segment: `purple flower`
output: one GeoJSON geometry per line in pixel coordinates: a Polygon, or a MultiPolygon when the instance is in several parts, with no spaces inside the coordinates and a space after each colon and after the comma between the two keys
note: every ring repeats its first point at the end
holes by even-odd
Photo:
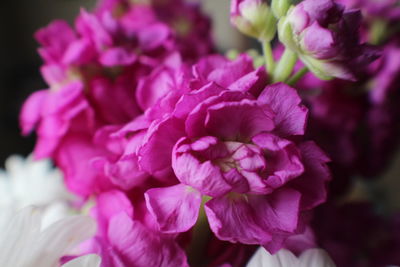
{"type": "Polygon", "coordinates": [[[36,158],[43,158],[54,154],[62,139],[67,135],[69,131],[79,131],[88,132],[94,125],[93,110],[91,110],[89,104],[85,98],[82,91],[83,85],[79,82],[73,82],[56,91],[43,90],[36,92],[30,96],[23,106],[20,117],[21,121],[21,127],[24,134],[29,134],[33,129],[37,129],[38,141],[34,151],[36,158]],[[86,124],[85,129],[79,129],[82,124],[86,124]]]}
{"type": "Polygon", "coordinates": [[[356,8],[361,9],[366,12],[366,16],[372,16],[381,18],[385,20],[394,21],[398,20],[400,17],[400,9],[398,6],[398,0],[382,0],[378,1],[370,0],[337,0],[338,2],[343,4],[351,8],[356,8]]]}
{"type": "Polygon", "coordinates": [[[36,158],[51,157],[63,168],[69,188],[76,193],[85,196],[117,187],[127,190],[141,183],[149,176],[146,172],[139,170],[135,148],[143,138],[141,131],[146,128],[152,119],[150,115],[146,118],[146,126],[133,126],[148,109],[152,108],[155,116],[162,116],[162,112],[157,114],[155,106],[165,104],[157,100],[177,87],[172,81],[180,77],[172,77],[189,61],[196,60],[201,55],[209,53],[211,48],[208,20],[201,14],[199,8],[180,1],[161,7],[161,3],[148,4],[132,4],[127,1],[103,1],[94,13],[82,10],[75,23],[75,31],[64,21],[55,21],[37,32],[35,36],[41,45],[39,52],[43,59],[42,73],[49,86],[49,90],[40,91],[32,95],[25,104],[21,114],[21,124],[24,134],[29,134],[33,129],[37,131],[38,139],[35,150],[36,158]],[[202,29],[197,34],[190,30],[187,36],[178,35],[174,29],[176,22],[166,16],[168,10],[176,12],[185,11],[181,17],[194,28],[202,29]],[[193,42],[197,44],[198,50],[193,50],[193,42]]]}
{"type": "Polygon", "coordinates": [[[344,10],[344,6],[338,4],[331,0],[305,0],[289,10],[287,16],[281,19],[278,27],[280,40],[284,43],[286,47],[297,53],[300,58],[307,67],[317,76],[322,79],[330,79],[334,77],[349,80],[355,80],[358,74],[362,72],[366,65],[377,58],[377,51],[373,48],[360,42],[358,31],[361,20],[361,15],[360,11],[354,10],[344,10]]]}
{"type": "Polygon", "coordinates": [[[181,0],[151,1],[151,5],[144,3],[133,3],[127,0],[103,0],[99,2],[95,12],[101,16],[106,13],[110,13],[128,23],[127,26],[132,27],[134,24],[136,28],[148,26],[143,24],[146,20],[152,20],[156,19],[168,25],[175,38],[177,48],[185,60],[197,60],[200,56],[208,54],[214,50],[211,34],[211,24],[209,18],[204,15],[201,11],[198,3],[188,3],[181,0]],[[140,20],[136,19],[140,16],[140,20]],[[132,16],[133,12],[136,15],[132,16]]]}
{"type": "Polygon", "coordinates": [[[188,266],[185,254],[183,250],[177,243],[174,235],[162,234],[135,218],[137,217],[130,201],[125,194],[120,191],[114,190],[99,195],[96,200],[96,205],[92,212],[98,223],[98,232],[94,238],[86,246],[86,250],[91,253],[95,253],[101,255],[103,267],[133,266],[143,267],[148,266],[169,266],[173,267],[178,266],[188,266]]]}
{"type": "MultiPolygon", "coordinates": [[[[152,123],[139,150],[139,166],[153,175],[161,173],[176,176],[179,183],[170,187],[152,188],[145,193],[147,207],[156,220],[160,230],[165,233],[178,233],[187,231],[195,224],[203,198],[209,199],[204,206],[211,229],[219,239],[247,244],[261,244],[273,251],[279,250],[287,237],[303,231],[302,212],[310,209],[324,201],[326,197],[325,184],[330,177],[326,166],[327,158],[313,142],[298,143],[294,137],[304,134],[307,111],[300,103],[300,99],[295,90],[283,84],[271,85],[260,91],[253,88],[260,78],[253,72],[245,79],[233,79],[236,72],[230,71],[231,75],[210,65],[220,59],[214,57],[214,60],[201,62],[193,68],[197,77],[190,84],[195,87],[182,95],[169,115],[152,123]],[[212,80],[201,87],[198,85],[212,78],[212,80]]],[[[238,71],[244,68],[244,64],[234,68],[238,71]]]]}
{"type": "Polygon", "coordinates": [[[394,42],[386,45],[382,52],[382,56],[370,69],[371,80],[370,89],[370,99],[372,103],[380,105],[392,97],[392,95],[396,94],[396,90],[398,89],[398,84],[400,77],[400,63],[397,59],[400,55],[400,47],[394,42]]]}

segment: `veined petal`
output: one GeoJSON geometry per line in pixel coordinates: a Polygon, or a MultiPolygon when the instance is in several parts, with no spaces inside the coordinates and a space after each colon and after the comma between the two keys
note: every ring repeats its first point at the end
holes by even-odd
{"type": "Polygon", "coordinates": [[[205,126],[208,132],[225,140],[229,140],[233,141],[238,140],[248,140],[257,134],[270,131],[274,128],[274,124],[273,120],[274,114],[270,109],[260,104],[254,100],[244,99],[239,102],[225,102],[214,105],[208,108],[207,115],[205,119],[205,126]]]}
{"type": "Polygon", "coordinates": [[[154,188],[149,190],[145,193],[146,205],[150,212],[156,219],[161,231],[167,233],[178,233],[187,231],[196,223],[201,203],[201,194],[197,190],[182,184],[177,185],[165,188],[154,188]]]}
{"type": "Polygon", "coordinates": [[[274,120],[276,125],[275,132],[285,136],[298,135],[303,135],[305,130],[307,116],[308,110],[305,106],[301,105],[301,99],[296,90],[282,83],[277,83],[266,87],[259,97],[258,101],[269,105],[275,114],[274,120]]]}
{"type": "Polygon", "coordinates": [[[205,209],[212,231],[216,234],[218,238],[232,242],[240,242],[246,244],[267,244],[273,240],[273,234],[282,235],[294,233],[298,226],[299,205],[301,195],[296,191],[290,189],[286,189],[267,196],[263,196],[232,194],[224,197],[214,198],[205,204],[205,209]]]}

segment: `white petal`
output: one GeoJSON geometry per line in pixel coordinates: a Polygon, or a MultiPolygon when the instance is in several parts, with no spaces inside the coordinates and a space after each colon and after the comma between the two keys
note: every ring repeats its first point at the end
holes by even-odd
{"type": "Polygon", "coordinates": [[[99,267],[101,262],[101,258],[98,255],[94,254],[90,254],[88,255],[82,256],[70,261],[62,266],[63,267],[99,267]]]}
{"type": "Polygon", "coordinates": [[[74,247],[80,243],[88,239],[94,235],[96,231],[96,224],[94,220],[87,216],[72,216],[56,222],[48,228],[44,230],[35,246],[35,256],[32,260],[32,266],[51,267],[55,266],[61,256],[66,254],[74,247]]]}
{"type": "Polygon", "coordinates": [[[12,215],[8,223],[3,224],[0,230],[0,266],[10,266],[17,267],[24,266],[29,260],[33,244],[40,234],[41,214],[38,210],[33,207],[28,207],[23,209],[13,216],[12,215]]]}
{"type": "Polygon", "coordinates": [[[336,266],[329,256],[324,250],[320,249],[309,249],[301,254],[300,259],[301,265],[299,266],[304,267],[334,267],[336,266]]]}
{"type": "Polygon", "coordinates": [[[247,265],[247,267],[293,267],[298,265],[298,259],[289,251],[284,249],[280,250],[277,254],[272,255],[266,250],[262,247],[260,247],[253,256],[250,260],[247,265]]]}
{"type": "Polygon", "coordinates": [[[70,208],[67,203],[61,202],[55,202],[43,209],[43,213],[41,229],[44,229],[48,227],[54,223],[60,220],[69,216],[71,216],[71,212],[70,208]]]}

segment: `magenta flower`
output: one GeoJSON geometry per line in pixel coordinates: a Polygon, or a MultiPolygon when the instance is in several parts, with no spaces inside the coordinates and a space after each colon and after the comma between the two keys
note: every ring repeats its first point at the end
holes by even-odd
{"type": "Polygon", "coordinates": [[[358,74],[362,72],[366,65],[377,58],[377,51],[371,47],[360,42],[358,31],[361,21],[361,15],[360,11],[354,10],[344,10],[344,6],[338,4],[331,0],[305,0],[289,10],[287,16],[281,19],[278,27],[280,40],[284,43],[286,47],[297,53],[300,58],[307,67],[317,76],[321,79],[330,79],[334,77],[349,80],[355,80],[358,74]]]}
{"type": "MultiPolygon", "coordinates": [[[[197,88],[202,79],[207,80],[211,77],[216,80],[184,94],[176,103],[173,112],[169,115],[152,123],[139,150],[139,166],[153,174],[161,173],[171,175],[171,167],[179,183],[171,187],[153,188],[145,193],[147,207],[156,220],[161,231],[165,233],[178,233],[187,231],[195,224],[203,198],[209,199],[204,206],[211,229],[219,239],[247,244],[262,244],[273,252],[280,248],[286,237],[299,233],[303,230],[302,221],[302,212],[311,209],[325,200],[326,195],[325,184],[330,177],[326,166],[327,158],[313,142],[297,143],[293,136],[303,135],[308,110],[300,104],[300,99],[295,90],[283,84],[270,85],[261,91],[253,89],[259,78],[254,73],[245,79],[233,79],[236,72],[232,72],[232,77],[222,70],[214,72],[197,71],[197,79],[190,84],[197,88]],[[225,82],[228,88],[220,86],[215,81],[221,83],[225,82]]],[[[193,70],[207,70],[207,64],[199,63],[193,70]]],[[[243,65],[235,67],[240,70],[243,65]]]]}
{"type": "Polygon", "coordinates": [[[400,77],[400,63],[397,59],[400,55],[400,48],[395,42],[391,42],[385,46],[382,52],[382,56],[370,69],[370,74],[373,75],[371,80],[370,101],[374,104],[380,105],[389,100],[392,96],[396,94],[396,90],[398,89],[398,84],[400,77]]]}
{"type": "Polygon", "coordinates": [[[336,0],[340,3],[352,8],[357,8],[361,9],[366,12],[368,16],[373,16],[381,18],[385,20],[393,21],[394,22],[400,18],[400,9],[398,6],[398,0],[382,0],[378,1],[370,0],[336,0]]]}
{"type": "Polygon", "coordinates": [[[168,25],[170,30],[173,34],[176,41],[176,48],[186,60],[196,60],[200,57],[210,53],[215,49],[211,37],[211,23],[208,17],[203,14],[198,3],[188,3],[182,0],[168,0],[159,1],[155,0],[151,1],[151,10],[148,3],[133,2],[128,0],[101,0],[95,12],[98,14],[110,13],[129,23],[127,26],[132,27],[132,26],[145,28],[147,25],[143,24],[147,20],[154,20],[154,17],[159,21],[168,25]],[[130,15],[136,12],[135,16],[130,15]],[[136,19],[139,15],[140,20],[136,19]]]}
{"type": "Polygon", "coordinates": [[[32,130],[37,130],[38,138],[35,150],[35,157],[52,157],[63,169],[69,189],[84,196],[97,193],[117,187],[128,190],[144,181],[150,175],[139,169],[135,148],[142,140],[144,130],[152,119],[149,114],[145,124],[139,121],[146,110],[160,104],[157,100],[175,88],[175,84],[169,85],[169,81],[179,77],[172,77],[185,65],[184,61],[196,60],[201,55],[209,53],[211,48],[208,19],[203,16],[198,8],[177,0],[174,7],[170,5],[161,7],[161,3],[147,4],[133,4],[128,1],[103,1],[93,14],[83,10],[75,22],[75,31],[65,21],[56,21],[37,32],[35,36],[41,45],[39,52],[43,59],[42,73],[49,86],[49,90],[40,91],[32,95],[25,104],[21,116],[21,124],[24,134],[29,134],[32,130]],[[165,13],[173,9],[185,10],[185,18],[191,26],[201,29],[196,35],[190,30],[187,36],[179,35],[175,32],[176,22],[168,19],[165,13]],[[195,52],[191,44],[188,52],[187,46],[194,41],[198,48],[195,52]],[[134,126],[136,120],[139,124],[134,126]]]}
{"type": "Polygon", "coordinates": [[[176,243],[174,235],[162,234],[135,218],[137,217],[130,201],[125,194],[120,191],[113,190],[99,195],[96,202],[96,207],[92,210],[93,216],[97,219],[98,225],[98,231],[96,235],[87,246],[87,251],[101,255],[103,267],[133,266],[143,267],[148,266],[162,266],[181,267],[188,266],[185,254],[181,247],[176,243]]]}
{"type": "Polygon", "coordinates": [[[94,126],[93,110],[91,110],[89,104],[85,98],[82,91],[83,85],[79,82],[73,82],[56,91],[42,90],[31,95],[25,103],[21,112],[21,127],[24,134],[29,134],[33,129],[37,129],[38,140],[34,151],[36,158],[43,158],[52,155],[58,147],[62,139],[67,135],[68,131],[90,131],[94,126]],[[86,125],[85,130],[79,128],[82,124],[86,125]]]}

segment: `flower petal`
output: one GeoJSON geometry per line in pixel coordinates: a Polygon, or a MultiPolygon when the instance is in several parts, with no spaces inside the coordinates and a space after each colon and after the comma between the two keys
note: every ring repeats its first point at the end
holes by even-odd
{"type": "Polygon", "coordinates": [[[273,255],[268,252],[267,250],[262,247],[260,247],[255,253],[247,264],[246,267],[294,267],[298,266],[299,261],[298,260],[294,254],[289,251],[285,249],[280,250],[279,252],[273,255]]]}
{"type": "Polygon", "coordinates": [[[279,234],[292,233],[296,231],[298,223],[300,197],[300,193],[290,189],[279,191],[267,196],[248,196],[236,194],[218,198],[214,198],[205,204],[205,209],[211,229],[219,239],[234,242],[240,242],[246,244],[267,244],[272,241],[273,234],[279,234]]]}
{"type": "Polygon", "coordinates": [[[308,110],[305,106],[301,105],[301,99],[297,93],[296,90],[282,83],[277,83],[266,87],[257,100],[263,103],[268,104],[275,113],[275,121],[276,127],[274,131],[280,134],[285,136],[298,135],[303,135],[305,130],[308,110]]]}
{"type": "Polygon", "coordinates": [[[324,250],[318,249],[310,249],[301,254],[300,258],[300,263],[299,267],[334,267],[336,266],[329,256],[324,250]]]}
{"type": "Polygon", "coordinates": [[[87,254],[89,255],[82,256],[74,259],[61,266],[63,267],[100,267],[101,259],[98,255],[94,254],[87,254]]]}
{"type": "Polygon", "coordinates": [[[165,233],[178,233],[187,231],[196,223],[199,212],[201,201],[201,196],[198,191],[188,186],[181,184],[165,188],[154,188],[149,190],[145,193],[146,205],[150,212],[156,219],[161,231],[165,233]]]}

